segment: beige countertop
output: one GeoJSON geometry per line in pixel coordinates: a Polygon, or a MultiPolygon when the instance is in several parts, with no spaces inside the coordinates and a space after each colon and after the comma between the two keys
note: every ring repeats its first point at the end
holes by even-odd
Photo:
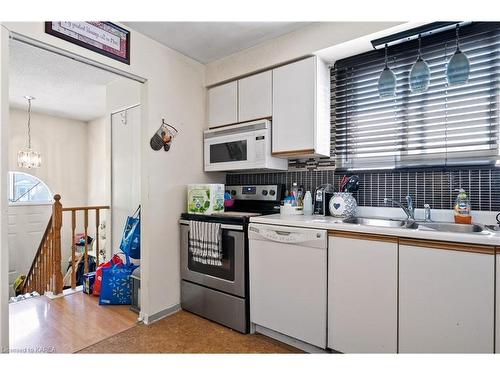
{"type": "Polygon", "coordinates": [[[411,238],[464,243],[483,245],[500,246],[500,232],[461,233],[437,231],[428,229],[416,229],[370,226],[357,224],[343,223],[341,219],[327,216],[305,215],[291,215],[283,216],[278,214],[253,217],[249,219],[251,223],[279,225],[295,227],[319,229],[345,231],[354,232],[411,238]]]}

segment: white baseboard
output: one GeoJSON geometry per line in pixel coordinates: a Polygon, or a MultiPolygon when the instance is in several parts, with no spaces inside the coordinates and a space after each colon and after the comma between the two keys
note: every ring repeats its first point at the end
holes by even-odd
{"type": "Polygon", "coordinates": [[[181,310],[181,308],[180,304],[177,304],[170,307],[148,316],[147,314],[142,315],[142,311],[141,310],[141,315],[142,319],[145,324],[151,324],[166,317],[175,313],[181,310]]]}
{"type": "Polygon", "coordinates": [[[255,332],[267,336],[276,340],[304,351],[304,352],[313,354],[325,354],[329,353],[327,350],[320,348],[302,341],[280,333],[262,326],[251,323],[255,328],[255,332]]]}

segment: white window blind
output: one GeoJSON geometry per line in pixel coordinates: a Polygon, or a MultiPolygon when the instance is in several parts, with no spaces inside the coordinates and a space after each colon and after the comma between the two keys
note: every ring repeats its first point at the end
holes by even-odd
{"type": "Polygon", "coordinates": [[[396,96],[388,98],[380,98],[377,87],[378,78],[384,67],[384,49],[337,61],[331,73],[332,83],[332,121],[334,129],[333,146],[336,167],[344,169],[363,169],[476,164],[491,163],[498,159],[500,44],[500,23],[481,22],[460,28],[460,49],[469,57],[471,70],[468,83],[460,86],[448,86],[445,73],[447,63],[455,51],[455,30],[422,38],[422,56],[429,65],[431,76],[428,90],[422,93],[411,93],[409,86],[409,72],[417,57],[417,41],[412,41],[393,46],[388,48],[389,66],[397,76],[396,96]]]}

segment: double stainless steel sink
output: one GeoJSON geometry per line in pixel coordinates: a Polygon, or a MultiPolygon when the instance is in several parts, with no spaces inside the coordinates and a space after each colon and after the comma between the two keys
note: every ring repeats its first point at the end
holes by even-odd
{"type": "Polygon", "coordinates": [[[400,228],[414,229],[431,231],[459,233],[484,234],[492,233],[480,224],[461,224],[445,222],[419,221],[396,219],[376,218],[357,217],[353,218],[349,218],[342,221],[347,223],[379,227],[400,228]]]}

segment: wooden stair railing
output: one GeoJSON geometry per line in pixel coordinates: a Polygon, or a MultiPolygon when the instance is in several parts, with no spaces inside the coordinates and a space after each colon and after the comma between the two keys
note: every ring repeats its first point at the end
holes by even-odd
{"type": "MultiPolygon", "coordinates": [[[[62,293],[63,289],[63,275],[61,269],[61,235],[63,212],[71,212],[71,227],[72,233],[71,240],[72,244],[71,249],[71,288],[76,289],[76,266],[77,262],[76,255],[76,245],[74,240],[76,232],[76,214],[79,210],[84,212],[84,234],[86,240],[88,232],[88,215],[89,211],[95,210],[96,256],[96,264],[99,265],[99,239],[100,211],[111,207],[107,206],[87,206],[63,208],[60,202],[61,196],[57,193],[54,198],[52,213],[28,273],[23,283],[22,289],[22,293],[29,293],[35,291],[41,294],[49,291],[56,295],[62,293]]],[[[84,255],[84,271],[88,272],[89,268],[88,259],[88,244],[85,242],[84,255]]]]}
{"type": "MultiPolygon", "coordinates": [[[[62,212],[71,212],[72,247],[71,252],[71,288],[76,289],[76,267],[77,263],[76,254],[76,245],[74,240],[76,232],[76,213],[83,210],[84,216],[84,238],[87,240],[89,223],[88,217],[89,211],[95,211],[95,250],[96,260],[95,258],[96,265],[99,265],[99,237],[100,215],[100,211],[111,207],[109,206],[82,206],[80,207],[74,207],[62,208],[62,212]]],[[[89,270],[88,251],[88,243],[85,241],[83,258],[84,256],[84,271],[86,274],[89,270]]]]}

